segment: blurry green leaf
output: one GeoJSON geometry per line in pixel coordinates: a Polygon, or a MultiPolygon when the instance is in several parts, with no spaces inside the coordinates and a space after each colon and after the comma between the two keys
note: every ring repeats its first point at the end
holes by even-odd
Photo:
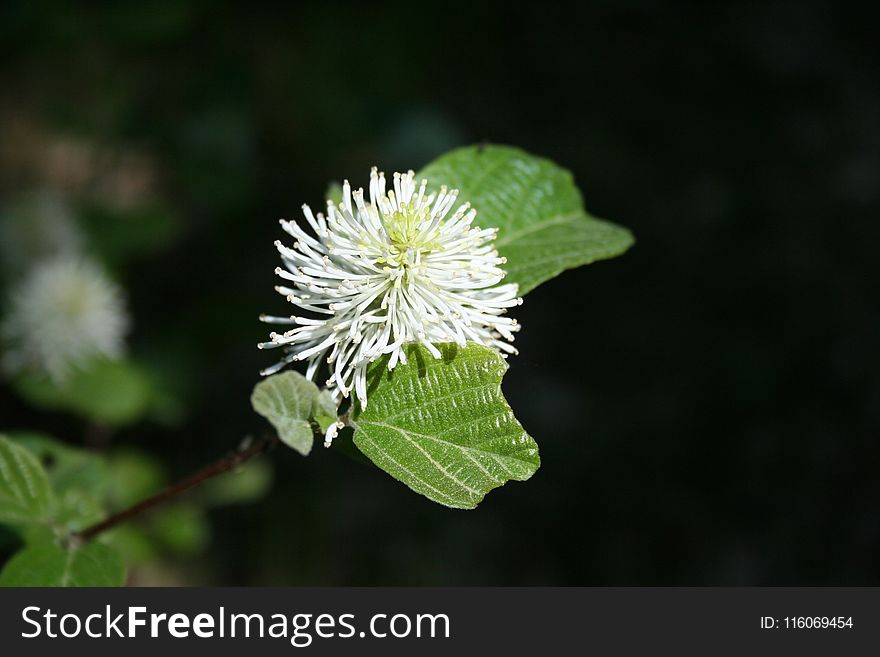
{"type": "Polygon", "coordinates": [[[331,201],[337,205],[342,202],[343,192],[343,187],[339,182],[333,181],[328,186],[325,192],[325,199],[331,201]]]}
{"type": "Polygon", "coordinates": [[[157,510],[149,517],[149,534],[154,537],[164,548],[176,554],[185,555],[192,555],[201,552],[207,545],[210,539],[210,527],[203,510],[189,504],[175,504],[157,510]]]}
{"type": "Polygon", "coordinates": [[[87,490],[77,489],[69,489],[58,496],[53,513],[53,523],[70,532],[80,531],[102,520],[106,517],[105,509],[99,499],[87,490]]]}
{"type": "Polygon", "coordinates": [[[54,527],[49,524],[35,523],[24,525],[20,525],[15,528],[20,539],[25,545],[33,545],[56,541],[58,534],[54,527]]]}
{"type": "Polygon", "coordinates": [[[11,558],[0,572],[0,586],[9,587],[21,586],[30,587],[45,586],[50,587],[121,586],[125,580],[125,569],[117,550],[100,543],[89,543],[68,551],[51,542],[26,547],[11,558]]]}
{"type": "Polygon", "coordinates": [[[14,387],[23,398],[38,407],[51,410],[62,410],[79,414],[89,418],[96,422],[111,425],[124,425],[139,420],[148,409],[151,399],[150,381],[136,365],[127,361],[98,360],[89,367],[78,371],[62,384],[56,384],[46,377],[33,374],[25,374],[14,380],[14,387]]]}
{"type": "Polygon", "coordinates": [[[72,489],[55,496],[55,501],[50,512],[50,519],[48,524],[32,524],[18,528],[20,535],[26,544],[31,545],[53,541],[62,533],[80,531],[104,519],[106,515],[103,506],[99,500],[85,491],[72,489]]]}
{"type": "Polygon", "coordinates": [[[105,518],[105,510],[100,500],[107,483],[107,468],[102,457],[84,450],[66,445],[40,432],[16,431],[9,434],[22,447],[28,450],[43,465],[55,493],[45,518],[51,521],[51,525],[32,525],[24,529],[22,535],[27,543],[31,544],[53,539],[57,530],[78,531],[105,518]]]}
{"type": "Polygon", "coordinates": [[[537,445],[515,418],[502,393],[500,383],[508,365],[495,350],[471,343],[464,348],[448,344],[439,346],[443,358],[435,360],[423,346],[412,345],[406,349],[407,364],[400,364],[392,371],[387,371],[387,357],[377,361],[368,369],[369,405],[354,417],[354,442],[375,464],[417,492],[440,504],[456,508],[473,509],[489,491],[511,480],[527,480],[541,466],[537,445]]]}
{"type": "Polygon", "coordinates": [[[125,563],[132,565],[148,563],[157,559],[158,555],[156,546],[142,526],[134,523],[120,525],[107,532],[103,537],[104,541],[116,549],[121,555],[125,563]]]}
{"type": "Polygon", "coordinates": [[[251,402],[255,411],[266,418],[277,429],[280,440],[306,457],[313,447],[313,430],[309,421],[319,392],[316,385],[297,372],[286,371],[267,378],[256,385],[252,394],[251,402]]]}
{"type": "Polygon", "coordinates": [[[52,491],[47,474],[35,456],[27,449],[14,443],[5,436],[0,435],[0,521],[14,523],[42,522],[46,520],[52,504],[52,491]]]}
{"type": "Polygon", "coordinates": [[[166,476],[164,468],[160,462],[151,455],[141,450],[133,448],[126,448],[112,452],[109,459],[108,499],[112,508],[124,508],[138,502],[155,493],[166,484],[166,476]]]}
{"type": "Polygon", "coordinates": [[[128,259],[161,250],[174,243],[181,233],[182,222],[172,208],[160,205],[151,205],[123,211],[115,210],[102,206],[92,205],[83,210],[81,222],[89,237],[89,241],[103,262],[112,268],[120,268],[128,259]]]}
{"type": "Polygon", "coordinates": [[[197,491],[199,501],[208,506],[217,506],[247,503],[257,500],[264,496],[271,484],[273,476],[271,465],[265,460],[252,460],[242,464],[239,468],[220,477],[214,478],[206,482],[197,491]]]}
{"type": "Polygon", "coordinates": [[[7,435],[19,444],[31,451],[44,466],[54,489],[59,492],[71,489],[85,489],[96,495],[102,494],[107,480],[107,466],[103,456],[86,450],[67,445],[45,434],[28,431],[10,431],[7,435]]]}
{"type": "Polygon", "coordinates": [[[548,160],[534,156],[516,148],[490,145],[465,147],[447,153],[426,166],[418,176],[428,178],[430,190],[437,190],[442,185],[459,189],[458,203],[470,202],[477,211],[476,226],[499,228],[495,245],[501,255],[507,258],[508,281],[518,283],[521,296],[565,270],[620,255],[633,244],[633,236],[627,229],[592,217],[585,212],[580,193],[574,183],[571,173],[548,160]]]}

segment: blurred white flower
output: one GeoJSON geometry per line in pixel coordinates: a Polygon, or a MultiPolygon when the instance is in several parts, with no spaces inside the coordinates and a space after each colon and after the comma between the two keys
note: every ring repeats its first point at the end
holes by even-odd
{"type": "Polygon", "coordinates": [[[3,359],[5,367],[13,371],[29,368],[46,373],[56,382],[63,382],[74,369],[97,357],[119,357],[124,351],[124,339],[129,323],[121,290],[95,263],[80,257],[62,257],[35,265],[28,275],[13,289],[7,314],[2,324],[2,334],[8,346],[3,359]]]}
{"type": "Polygon", "coordinates": [[[269,375],[292,361],[308,360],[307,377],[313,379],[322,361],[329,364],[328,388],[338,401],[352,391],[363,407],[367,401],[366,371],[369,364],[387,353],[389,370],[406,361],[405,344],[419,343],[438,359],[441,354],[434,344],[475,342],[509,353],[517,352],[510,343],[519,327],[516,320],[503,316],[507,308],[520,304],[517,284],[502,284],[504,260],[493,246],[497,230],[471,227],[477,212],[466,203],[450,214],[459,192],[442,187],[438,194],[426,194],[427,180],[416,185],[413,172],[393,175],[393,190],[387,190],[384,175],[372,169],[368,204],[361,189],[353,192],[346,180],[340,205],[328,201],[326,217],[303,206],[304,215],[315,236],[310,235],[294,222],[281,221],[283,229],[296,239],[291,249],[276,241],[284,266],[275,272],[290,285],[275,288],[308,316],[278,317],[262,316],[263,322],[297,326],[283,333],[270,333],[270,341],[258,345],[263,349],[282,347],[287,352],[280,362],[262,372],[269,375]]]}
{"type": "Polygon", "coordinates": [[[61,196],[53,192],[45,190],[27,195],[6,206],[0,214],[0,256],[4,269],[15,277],[23,274],[35,263],[50,258],[73,255],[81,252],[83,240],[70,207],[61,196]]]}

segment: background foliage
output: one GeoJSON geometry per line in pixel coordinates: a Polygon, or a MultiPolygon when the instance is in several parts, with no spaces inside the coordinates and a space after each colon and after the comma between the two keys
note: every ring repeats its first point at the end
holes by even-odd
{"type": "MultiPolygon", "coordinates": [[[[302,202],[317,203],[332,179],[364,180],[370,166],[417,169],[449,148],[482,140],[515,144],[572,170],[591,214],[631,226],[640,243],[625,258],[570,272],[531,293],[515,314],[523,325],[503,391],[524,427],[541,445],[542,468],[527,484],[505,485],[468,514],[434,506],[373,469],[317,446],[307,462],[289,449],[259,461],[262,474],[237,476],[107,538],[129,558],[131,583],[302,584],[863,584],[880,582],[880,488],[876,474],[880,401],[876,256],[880,194],[878,52],[869,10],[814,3],[731,4],[586,3],[578,9],[476,2],[436,10],[318,3],[273,11],[189,0],[80,6],[57,2],[6,2],[0,18],[0,188],[5,208],[35,190],[49,190],[71,206],[88,244],[126,290],[133,321],[128,360],[114,372],[123,399],[93,410],[74,394],[38,399],[22,380],[0,387],[0,430],[23,442],[22,429],[36,430],[97,461],[82,474],[101,479],[101,507],[117,509],[226,451],[264,423],[250,410],[249,395],[267,356],[253,348],[265,333],[256,316],[284,308],[272,290],[278,217],[294,218],[302,202]]],[[[65,485],[64,458],[42,452],[57,492],[65,485]]],[[[0,535],[3,557],[21,545],[20,534],[0,535]]]]}

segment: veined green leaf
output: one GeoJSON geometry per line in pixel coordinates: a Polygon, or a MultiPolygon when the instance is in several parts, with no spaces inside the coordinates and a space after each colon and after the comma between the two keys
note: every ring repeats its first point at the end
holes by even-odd
{"type": "Polygon", "coordinates": [[[15,554],[5,565],[0,574],[0,587],[24,587],[76,587],[97,586],[102,587],[121,586],[125,581],[125,568],[117,551],[110,546],[100,543],[90,543],[68,550],[50,542],[29,546],[15,554]]]}
{"type": "Polygon", "coordinates": [[[84,489],[95,495],[101,495],[104,491],[108,477],[106,460],[103,455],[66,444],[43,433],[31,431],[10,431],[6,434],[16,443],[28,449],[45,467],[53,488],[59,494],[72,489],[84,489]]]}
{"type": "Polygon", "coordinates": [[[424,347],[413,345],[407,348],[407,364],[400,364],[389,373],[385,359],[376,362],[368,372],[368,406],[353,417],[355,445],[378,466],[417,492],[440,504],[456,508],[473,509],[488,492],[510,480],[526,480],[538,469],[540,462],[537,445],[515,418],[501,391],[501,379],[508,365],[495,350],[471,343],[463,348],[447,344],[439,346],[443,358],[435,360],[424,347]]]}
{"type": "Polygon", "coordinates": [[[255,411],[266,418],[275,427],[281,440],[304,456],[309,454],[313,445],[313,431],[309,419],[313,413],[314,405],[319,395],[318,387],[298,372],[286,371],[267,378],[256,385],[251,397],[251,402],[255,411]]]}
{"type": "Polygon", "coordinates": [[[0,522],[21,523],[41,522],[47,519],[52,503],[52,491],[48,476],[43,467],[30,451],[23,447],[14,443],[5,436],[0,435],[0,522]]]}
{"type": "Polygon", "coordinates": [[[565,270],[620,255],[633,244],[633,236],[627,229],[592,217],[584,209],[582,199],[570,172],[545,159],[534,156],[514,147],[490,145],[464,147],[445,154],[426,166],[418,175],[428,179],[430,190],[437,190],[442,185],[460,190],[458,202],[470,202],[477,211],[476,226],[499,228],[495,245],[501,255],[507,258],[508,281],[518,283],[521,296],[565,270]]]}

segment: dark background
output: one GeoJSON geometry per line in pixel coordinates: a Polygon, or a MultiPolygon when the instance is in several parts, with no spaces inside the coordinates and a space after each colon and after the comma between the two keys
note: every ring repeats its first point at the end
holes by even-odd
{"type": "MultiPolygon", "coordinates": [[[[629,226],[639,241],[624,257],[566,273],[531,293],[516,315],[524,326],[504,385],[510,404],[541,448],[543,466],[531,480],[495,490],[475,512],[454,511],[429,503],[379,471],[319,448],[306,461],[289,450],[272,453],[275,481],[262,501],[211,512],[212,542],[198,555],[178,558],[162,582],[230,584],[672,584],[880,584],[880,530],[877,246],[880,203],[880,63],[874,14],[835,3],[716,3],[600,2],[560,8],[547,3],[320,3],[267,10],[257,5],[170,0],[148,3],[6,2],[0,16],[0,190],[7,199],[31,185],[55,185],[88,209],[160,207],[174,227],[165,237],[111,265],[128,292],[134,321],[131,352],[167,365],[186,413],[171,427],[146,420],[115,432],[112,443],[148,449],[180,477],[265,426],[249,407],[248,395],[268,357],[254,348],[266,331],[256,316],[286,311],[273,289],[279,217],[296,218],[301,202],[319,205],[328,182],[346,177],[362,185],[370,167],[416,169],[453,146],[481,141],[514,144],[572,169],[590,212],[629,226]],[[70,144],[108,154],[93,174],[83,173],[70,144]]],[[[39,426],[72,443],[81,441],[81,421],[61,413],[38,413],[4,387],[0,399],[4,426],[39,426]]]]}

